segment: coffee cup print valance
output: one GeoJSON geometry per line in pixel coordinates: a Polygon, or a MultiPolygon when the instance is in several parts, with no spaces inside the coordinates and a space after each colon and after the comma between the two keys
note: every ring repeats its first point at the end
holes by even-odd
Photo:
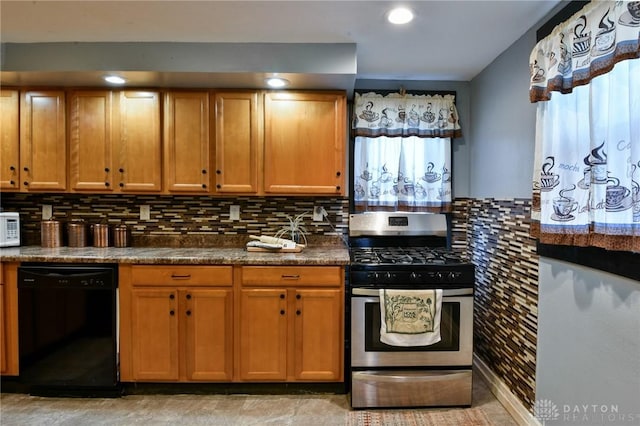
{"type": "Polygon", "coordinates": [[[588,4],[568,20],[555,27],[551,34],[537,44],[530,55],[530,101],[535,102],[549,100],[553,91],[568,93],[575,87],[589,83],[592,78],[610,71],[616,63],[626,59],[640,58],[640,1],[596,1],[588,4]]]}
{"type": "Polygon", "coordinates": [[[454,138],[462,135],[455,103],[455,95],[417,95],[394,93],[384,95],[371,92],[361,94],[355,93],[352,126],[354,136],[373,138],[380,137],[405,137],[414,136],[424,138],[454,138]]]}

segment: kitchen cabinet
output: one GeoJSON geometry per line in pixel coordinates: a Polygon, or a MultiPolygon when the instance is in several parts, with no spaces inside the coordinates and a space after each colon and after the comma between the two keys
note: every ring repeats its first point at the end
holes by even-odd
{"type": "Polygon", "coordinates": [[[69,95],[69,153],[70,175],[70,187],[71,191],[111,192],[119,186],[114,185],[114,177],[117,176],[114,166],[114,155],[118,153],[114,146],[114,141],[112,129],[113,101],[113,93],[109,91],[71,91],[69,95]]]}
{"type": "Polygon", "coordinates": [[[169,193],[207,193],[210,188],[209,110],[209,94],[205,92],[172,92],[165,93],[163,145],[164,149],[164,166],[165,190],[169,193]]]}
{"type": "Polygon", "coordinates": [[[10,376],[16,376],[19,372],[18,326],[18,306],[17,273],[18,263],[0,263],[0,374],[10,376]]]}
{"type": "Polygon", "coordinates": [[[0,92],[0,189],[4,191],[9,190],[18,190],[20,186],[19,181],[19,94],[18,90],[12,90],[2,89],[0,92]]]}
{"type": "Polygon", "coordinates": [[[160,192],[162,184],[162,147],[160,117],[160,92],[146,91],[123,91],[118,93],[119,101],[119,111],[115,115],[116,121],[118,153],[117,152],[118,167],[116,180],[121,192],[160,192]]]}
{"type": "Polygon", "coordinates": [[[246,381],[343,381],[344,299],[344,270],[339,266],[244,266],[242,270],[240,295],[238,351],[240,379],[246,381]]]}
{"type": "Polygon", "coordinates": [[[291,194],[344,195],[344,170],[346,138],[346,98],[344,92],[266,92],[264,100],[264,190],[266,194],[291,194]]]}
{"type": "Polygon", "coordinates": [[[120,333],[121,381],[159,381],[163,382],[218,381],[231,381],[233,372],[233,326],[232,322],[233,304],[232,289],[233,275],[231,266],[178,266],[120,265],[120,286],[121,326],[120,333]]]}
{"type": "Polygon", "coordinates": [[[262,138],[260,114],[262,110],[259,105],[259,100],[263,98],[257,91],[224,91],[213,93],[213,101],[212,126],[215,133],[215,150],[216,192],[224,193],[255,194],[259,192],[262,180],[261,160],[262,156],[262,138]]]}
{"type": "Polygon", "coordinates": [[[28,192],[35,191],[45,192],[62,191],[67,190],[67,166],[65,96],[64,91],[26,91],[21,95],[20,114],[20,173],[21,189],[28,192]]]}

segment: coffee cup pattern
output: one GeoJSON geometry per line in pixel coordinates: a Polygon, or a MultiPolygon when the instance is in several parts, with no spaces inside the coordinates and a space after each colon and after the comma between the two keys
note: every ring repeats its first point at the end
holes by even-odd
{"type": "Polygon", "coordinates": [[[562,222],[574,220],[575,216],[572,214],[578,209],[579,203],[572,197],[566,194],[576,189],[575,184],[570,187],[560,190],[558,197],[554,197],[552,201],[553,213],[551,216],[551,220],[562,222]]]}
{"type": "Polygon", "coordinates": [[[548,156],[542,166],[541,171],[539,183],[539,189],[542,191],[550,191],[554,188],[559,184],[560,176],[552,171],[555,164],[555,156],[548,156]]]}
{"type": "Polygon", "coordinates": [[[574,27],[574,35],[572,51],[572,55],[574,58],[579,57],[586,55],[590,52],[591,46],[591,31],[587,31],[587,19],[585,15],[579,17],[578,21],[574,27]]]}
{"type": "Polygon", "coordinates": [[[629,1],[626,5],[627,11],[620,16],[618,23],[625,26],[636,27],[640,26],[640,1],[629,1]]]}
{"type": "Polygon", "coordinates": [[[594,57],[604,55],[610,53],[615,48],[616,34],[616,29],[614,21],[609,17],[610,9],[608,9],[606,14],[601,19],[599,23],[599,29],[595,37],[593,46],[592,47],[591,56],[594,57]]]}

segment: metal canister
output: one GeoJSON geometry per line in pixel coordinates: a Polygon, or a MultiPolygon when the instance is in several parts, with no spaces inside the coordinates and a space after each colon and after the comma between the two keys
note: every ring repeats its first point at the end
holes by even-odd
{"type": "Polygon", "coordinates": [[[109,247],[109,224],[94,224],[91,225],[93,236],[93,247],[109,247]]]}
{"type": "Polygon", "coordinates": [[[129,231],[128,227],[124,224],[120,224],[114,227],[113,235],[114,241],[114,247],[129,247],[129,231]]]}
{"type": "Polygon", "coordinates": [[[62,241],[61,222],[52,218],[48,220],[43,220],[41,223],[41,247],[58,247],[62,246],[62,241]]]}
{"type": "Polygon", "coordinates": [[[68,240],[68,247],[85,247],[87,244],[87,227],[85,221],[81,219],[75,219],[67,224],[68,240]]]}

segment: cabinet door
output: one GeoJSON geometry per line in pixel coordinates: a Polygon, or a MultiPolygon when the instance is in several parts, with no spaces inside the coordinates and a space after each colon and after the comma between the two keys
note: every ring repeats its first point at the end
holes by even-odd
{"type": "Polygon", "coordinates": [[[210,187],[209,126],[209,107],[208,92],[168,92],[165,98],[164,143],[164,158],[165,190],[171,193],[190,192],[208,192],[210,187]]]}
{"type": "Polygon", "coordinates": [[[259,191],[259,186],[261,139],[259,128],[258,105],[258,94],[254,92],[218,92],[214,94],[215,106],[213,117],[215,132],[216,191],[222,193],[255,193],[259,191]]]}
{"type": "Polygon", "coordinates": [[[264,172],[264,189],[266,193],[287,194],[315,194],[344,195],[344,163],[346,139],[345,114],[345,96],[341,93],[296,93],[275,92],[265,94],[264,172]]]}
{"type": "Polygon", "coordinates": [[[20,126],[21,130],[20,153],[22,190],[29,191],[63,191],[67,189],[66,178],[67,171],[66,158],[65,103],[64,91],[28,91],[22,96],[20,126]]]}
{"type": "Polygon", "coordinates": [[[285,289],[242,289],[241,293],[240,312],[240,376],[241,380],[268,381],[276,381],[285,380],[287,376],[287,293],[285,289]]]}
{"type": "Polygon", "coordinates": [[[114,191],[113,176],[117,176],[113,168],[112,131],[112,91],[75,91],[70,94],[69,102],[70,106],[70,144],[69,148],[70,156],[70,186],[72,191],[114,191]]]}
{"type": "Polygon", "coordinates": [[[5,190],[19,190],[19,95],[17,90],[0,90],[0,189],[5,190]]]}
{"type": "Polygon", "coordinates": [[[131,321],[132,363],[133,379],[139,381],[177,381],[179,377],[178,317],[177,289],[133,289],[131,301],[132,312],[131,321]]]}
{"type": "Polygon", "coordinates": [[[5,375],[15,376],[19,374],[19,367],[18,328],[18,313],[17,306],[18,302],[17,281],[17,273],[18,263],[0,263],[0,374],[5,375]]]}
{"type": "Polygon", "coordinates": [[[118,142],[118,163],[117,178],[119,187],[122,192],[159,192],[161,188],[161,149],[159,92],[125,91],[120,93],[119,112],[117,116],[119,123],[117,127],[119,131],[118,142]]]}
{"type": "Polygon", "coordinates": [[[184,309],[180,316],[186,321],[186,344],[185,355],[187,380],[216,381],[231,380],[233,372],[232,343],[233,320],[232,315],[232,289],[188,289],[180,293],[184,301],[184,309]]]}
{"type": "Polygon", "coordinates": [[[343,305],[341,299],[342,291],[337,289],[333,290],[312,290],[300,289],[295,291],[294,375],[296,380],[315,381],[343,381],[342,367],[343,363],[343,305]]]}

